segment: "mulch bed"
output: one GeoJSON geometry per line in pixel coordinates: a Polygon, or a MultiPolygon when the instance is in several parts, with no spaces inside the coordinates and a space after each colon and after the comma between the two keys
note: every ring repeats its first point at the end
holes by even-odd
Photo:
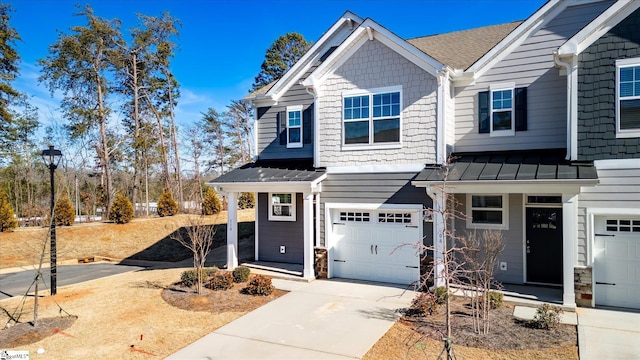
{"type": "Polygon", "coordinates": [[[232,312],[249,312],[287,293],[287,291],[276,289],[268,296],[255,296],[242,293],[242,289],[246,287],[248,283],[235,283],[231,289],[224,291],[214,291],[204,287],[202,295],[196,294],[194,289],[182,286],[178,283],[168,288],[163,289],[162,294],[164,301],[173,306],[182,309],[192,311],[199,311],[215,313],[232,312]]]}
{"type": "Polygon", "coordinates": [[[36,342],[53,335],[72,336],[64,331],[72,325],[78,317],[75,316],[65,316],[67,317],[44,318],[38,319],[37,326],[34,327],[31,322],[14,324],[11,327],[0,330],[0,349],[15,348],[36,342]]]}
{"type": "MultiPolygon", "coordinates": [[[[551,330],[532,328],[527,321],[518,319],[513,316],[514,305],[505,304],[501,307],[490,311],[490,327],[489,334],[485,335],[476,334],[473,330],[473,324],[472,313],[467,300],[462,298],[454,297],[451,302],[452,326],[452,338],[455,345],[496,350],[518,350],[522,349],[537,350],[577,345],[577,326],[562,324],[551,330]]],[[[427,337],[438,340],[442,339],[446,333],[445,316],[445,308],[442,304],[436,314],[430,316],[406,315],[401,320],[411,326],[414,330],[427,337]]]]}

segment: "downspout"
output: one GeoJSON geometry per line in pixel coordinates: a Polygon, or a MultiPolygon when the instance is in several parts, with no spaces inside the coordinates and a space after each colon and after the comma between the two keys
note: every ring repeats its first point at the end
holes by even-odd
{"type": "Polygon", "coordinates": [[[562,61],[557,51],[554,51],[553,55],[555,63],[566,70],[567,76],[567,151],[566,160],[577,160],[577,73],[576,58],[574,54],[570,62],[562,61]]]}
{"type": "Polygon", "coordinates": [[[445,81],[447,81],[448,75],[449,73],[446,67],[437,73],[437,79],[438,83],[437,92],[436,121],[436,160],[437,164],[445,164],[446,160],[445,127],[445,103],[444,99],[445,93],[445,81]]]}
{"type": "Polygon", "coordinates": [[[250,104],[252,105],[251,106],[254,110],[254,140],[253,138],[254,146],[254,151],[253,160],[254,162],[258,160],[258,113],[257,109],[253,100],[251,100],[250,104]]]}

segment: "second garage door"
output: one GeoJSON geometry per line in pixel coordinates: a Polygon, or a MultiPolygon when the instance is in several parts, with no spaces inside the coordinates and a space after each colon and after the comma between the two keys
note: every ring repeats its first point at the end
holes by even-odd
{"type": "Polygon", "coordinates": [[[602,305],[640,309],[640,218],[619,216],[596,217],[596,225],[594,253],[595,257],[594,268],[594,292],[596,305],[602,305]]]}
{"type": "Polygon", "coordinates": [[[421,243],[421,229],[418,222],[418,211],[391,211],[347,210],[335,209],[332,215],[332,230],[330,236],[330,257],[332,277],[355,279],[405,284],[410,284],[419,280],[420,251],[415,244],[421,243]]]}

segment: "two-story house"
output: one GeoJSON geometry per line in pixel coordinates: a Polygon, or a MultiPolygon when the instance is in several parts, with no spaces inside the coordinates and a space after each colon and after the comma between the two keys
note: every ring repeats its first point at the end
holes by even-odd
{"type": "Polygon", "coordinates": [[[371,20],[346,12],[282,79],[249,96],[256,110],[256,161],[211,181],[229,197],[228,267],[237,266],[236,216],[234,206],[239,191],[257,192],[255,260],[303,264],[303,277],[314,277],[315,256],[324,253],[329,276],[408,284],[419,279],[420,255],[410,244],[434,244],[436,261],[441,255],[444,222],[439,209],[456,209],[467,215],[446,224],[458,237],[478,229],[500,230],[507,241],[495,276],[502,282],[562,286],[564,305],[608,305],[640,308],[640,110],[640,45],[638,1],[550,0],[525,21],[405,40],[371,20]],[[424,217],[423,208],[435,209],[433,218],[424,217]]]}

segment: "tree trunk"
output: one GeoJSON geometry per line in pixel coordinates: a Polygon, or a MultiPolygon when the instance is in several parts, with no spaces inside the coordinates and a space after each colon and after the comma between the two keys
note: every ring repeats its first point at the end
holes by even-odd
{"type": "Polygon", "coordinates": [[[180,159],[177,138],[177,131],[175,126],[174,115],[174,110],[172,93],[171,80],[168,74],[165,73],[165,77],[167,81],[169,88],[168,95],[169,93],[169,110],[171,133],[171,137],[172,145],[174,150],[176,166],[176,171],[178,186],[178,192],[179,208],[182,212],[184,209],[184,203],[182,181],[180,159]]]}
{"type": "Polygon", "coordinates": [[[158,126],[158,134],[160,138],[161,146],[161,150],[163,161],[164,180],[166,189],[170,189],[170,179],[169,174],[168,161],[167,150],[164,138],[164,128],[162,124],[162,118],[160,114],[155,107],[147,91],[144,89],[145,96],[147,99],[150,108],[154,114],[156,118],[158,126]]]}
{"type": "Polygon", "coordinates": [[[140,129],[138,92],[139,92],[138,86],[137,65],[137,53],[133,51],[132,58],[132,73],[134,112],[134,153],[134,169],[133,180],[132,199],[134,206],[134,214],[138,215],[138,205],[139,201],[138,197],[139,187],[138,189],[140,174],[140,154],[139,145],[140,129]]]}

